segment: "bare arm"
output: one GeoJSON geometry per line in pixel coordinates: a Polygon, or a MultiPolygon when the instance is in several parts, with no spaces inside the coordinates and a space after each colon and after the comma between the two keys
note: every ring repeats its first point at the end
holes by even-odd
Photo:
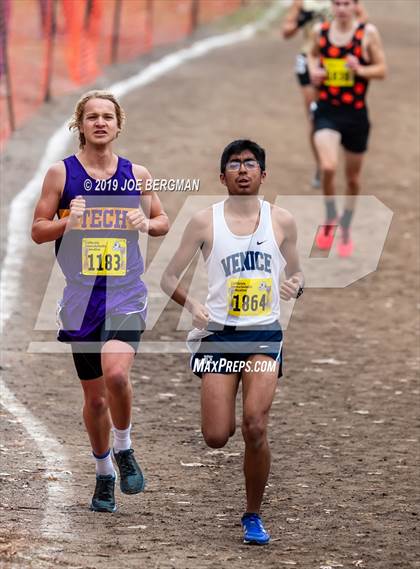
{"type": "Polygon", "coordinates": [[[299,13],[303,5],[303,0],[294,0],[287,13],[284,20],[282,28],[282,34],[285,39],[289,39],[295,35],[299,28],[298,23],[298,19],[299,13]]]}
{"type": "Polygon", "coordinates": [[[280,246],[280,250],[286,262],[286,266],[285,270],[286,276],[286,280],[281,283],[280,290],[280,297],[284,300],[289,300],[296,297],[299,289],[304,286],[304,276],[300,266],[299,258],[297,248],[297,229],[295,221],[291,214],[287,211],[278,209],[274,214],[275,224],[279,227],[279,231],[285,236],[280,246]]]}
{"type": "Polygon", "coordinates": [[[357,57],[351,54],[347,56],[347,66],[354,71],[355,74],[368,80],[373,79],[383,79],[386,74],[386,65],[384,52],[380,36],[375,26],[368,24],[366,27],[365,41],[363,48],[367,51],[370,64],[368,65],[362,65],[357,57]]]}
{"type": "Polygon", "coordinates": [[[310,74],[311,82],[316,86],[320,86],[324,80],[326,76],[326,72],[324,68],[320,67],[320,57],[319,40],[321,28],[321,24],[317,23],[313,28],[311,32],[311,44],[308,53],[307,57],[309,74],[310,74]]]}
{"type": "Polygon", "coordinates": [[[50,167],[44,179],[41,195],[36,205],[33,219],[31,235],[33,240],[39,244],[56,240],[61,237],[74,221],[75,212],[71,215],[58,220],[54,220],[58,208],[65,182],[65,167],[63,162],[59,162],[50,167]]]}
{"type": "Polygon", "coordinates": [[[370,64],[366,66],[359,65],[356,71],[356,74],[367,79],[384,79],[387,72],[386,60],[381,38],[377,28],[371,24],[366,25],[367,50],[369,55],[370,64]]]}
{"type": "Polygon", "coordinates": [[[167,215],[164,211],[159,198],[155,192],[146,189],[147,180],[151,180],[151,176],[147,169],[141,166],[133,164],[133,173],[137,180],[142,181],[143,192],[140,198],[141,209],[130,212],[127,217],[130,222],[135,228],[152,236],[158,236],[165,235],[169,230],[169,220],[167,215]]]}
{"type": "Polygon", "coordinates": [[[161,286],[164,292],[180,305],[186,307],[189,312],[193,315],[193,324],[198,327],[203,328],[207,325],[208,319],[208,314],[204,306],[191,296],[187,292],[185,288],[179,284],[182,275],[189,265],[197,252],[203,245],[206,239],[205,229],[208,225],[208,221],[209,215],[207,211],[203,211],[196,214],[190,221],[185,229],[179,246],[165,271],[162,276],[161,282],[161,286]]]}

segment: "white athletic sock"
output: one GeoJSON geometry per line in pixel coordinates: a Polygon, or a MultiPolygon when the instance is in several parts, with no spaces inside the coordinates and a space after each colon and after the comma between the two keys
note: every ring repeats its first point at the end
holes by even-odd
{"type": "Polygon", "coordinates": [[[110,448],[107,452],[102,455],[96,455],[93,451],[92,453],[95,459],[96,463],[96,475],[115,475],[115,471],[112,460],[111,455],[110,448]]]}
{"type": "Polygon", "coordinates": [[[114,427],[112,429],[114,436],[114,443],[113,448],[115,453],[125,450],[131,449],[131,439],[130,435],[131,431],[131,423],[128,428],[121,430],[114,427]]]}

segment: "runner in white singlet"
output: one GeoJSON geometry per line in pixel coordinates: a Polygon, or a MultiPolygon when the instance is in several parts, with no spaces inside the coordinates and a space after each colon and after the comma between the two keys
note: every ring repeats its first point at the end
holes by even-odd
{"type": "Polygon", "coordinates": [[[229,196],[226,200],[194,215],[187,227],[177,250],[162,278],[162,287],[168,295],[191,312],[195,328],[189,335],[188,341],[193,353],[191,361],[193,372],[202,378],[201,391],[202,430],[206,443],[213,448],[223,447],[235,431],[235,402],[240,380],[242,382],[243,404],[242,432],[245,443],[244,469],[246,485],[246,510],[241,519],[245,543],[266,544],[270,539],[260,516],[260,508],[270,468],[270,452],[267,439],[268,416],[281,372],[282,331],[279,323],[280,298],[286,300],[300,296],[303,290],[303,275],[300,268],[296,246],[297,234],[295,222],[290,213],[259,198],[258,192],[265,178],[265,152],[260,146],[250,140],[237,140],[228,145],[222,154],[220,180],[227,188],[229,196]],[[208,272],[208,294],[204,306],[178,284],[181,276],[199,249],[202,252],[208,272]],[[286,279],[280,285],[280,276],[285,269],[286,279]]]}

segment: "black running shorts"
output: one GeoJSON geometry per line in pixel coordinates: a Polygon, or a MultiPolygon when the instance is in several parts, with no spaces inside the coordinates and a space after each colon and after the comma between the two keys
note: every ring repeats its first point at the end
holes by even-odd
{"type": "Polygon", "coordinates": [[[273,359],[276,365],[278,378],[282,376],[282,354],[283,334],[278,322],[262,326],[255,326],[243,329],[230,325],[223,326],[215,324],[209,326],[210,334],[203,338],[195,353],[193,353],[190,364],[194,374],[201,378],[205,372],[227,374],[246,371],[246,363],[249,357],[255,355],[265,355],[273,359]]]}
{"type": "Polygon", "coordinates": [[[340,133],[342,146],[350,152],[357,153],[363,153],[367,150],[370,128],[370,124],[366,108],[358,110],[352,108],[334,107],[331,105],[319,102],[313,112],[314,132],[325,129],[335,130],[340,133]]]}
{"type": "Polygon", "coordinates": [[[94,338],[90,337],[89,346],[89,352],[83,342],[71,342],[73,358],[76,369],[79,379],[86,380],[97,379],[103,375],[101,363],[101,349],[104,343],[110,340],[118,340],[128,344],[137,352],[142,332],[144,331],[145,325],[140,313],[134,313],[130,314],[125,314],[109,316],[96,330],[94,334],[94,338]]]}

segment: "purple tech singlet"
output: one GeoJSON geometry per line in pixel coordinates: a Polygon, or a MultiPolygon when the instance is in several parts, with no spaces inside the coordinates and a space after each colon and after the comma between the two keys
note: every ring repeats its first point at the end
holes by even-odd
{"type": "Polygon", "coordinates": [[[127,219],[128,210],[139,208],[141,188],[133,174],[131,162],[119,156],[115,174],[107,180],[96,180],[87,173],[75,155],[65,158],[66,180],[57,215],[61,219],[69,214],[71,200],[80,195],[86,200],[86,208],[78,228],[67,232],[55,242],[56,257],[66,279],[66,284],[59,308],[59,318],[61,322],[58,339],[64,342],[89,341],[94,331],[104,322],[106,317],[119,314],[139,313],[145,321],[147,304],[147,289],[141,278],[144,271],[144,264],[138,244],[138,231],[131,227],[127,219]]]}

